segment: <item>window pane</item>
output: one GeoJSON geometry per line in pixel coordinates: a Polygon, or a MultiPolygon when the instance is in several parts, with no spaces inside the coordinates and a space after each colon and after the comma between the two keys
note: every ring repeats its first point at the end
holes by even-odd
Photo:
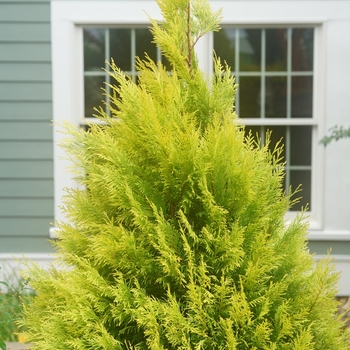
{"type": "Polygon", "coordinates": [[[260,139],[262,143],[264,142],[264,138],[262,138],[262,135],[264,135],[264,127],[262,126],[249,126],[249,125],[245,127],[245,135],[248,136],[250,131],[255,140],[260,139]]]}
{"type": "Polygon", "coordinates": [[[313,71],[313,42],[314,32],[313,28],[307,28],[301,29],[293,29],[292,34],[292,71],[313,71]]]}
{"type": "Polygon", "coordinates": [[[292,125],[288,123],[289,118],[312,118],[313,110],[313,50],[314,28],[268,28],[264,29],[250,28],[229,28],[225,27],[224,32],[214,33],[214,48],[220,57],[228,61],[236,75],[238,84],[237,109],[240,118],[260,118],[261,125],[246,126],[246,134],[251,130],[254,136],[258,133],[262,143],[266,140],[266,130],[272,130],[270,146],[272,150],[281,137],[284,148],[282,156],[286,162],[284,185],[287,193],[290,185],[294,188],[303,183],[303,201],[291,210],[298,210],[311,200],[312,143],[312,133],[313,127],[309,125],[292,125]],[[283,126],[269,126],[270,123],[275,123],[270,118],[284,118],[283,126]],[[235,61],[237,47],[239,62],[235,61]],[[234,41],[237,36],[238,42],[234,41]]]}
{"type": "Polygon", "coordinates": [[[239,114],[240,118],[260,118],[260,87],[261,77],[240,77],[239,82],[239,114]]]}
{"type": "Polygon", "coordinates": [[[166,57],[162,54],[161,57],[161,61],[164,66],[166,69],[166,70],[170,72],[172,69],[172,67],[170,63],[166,57]]]}
{"type": "Polygon", "coordinates": [[[138,28],[135,30],[136,38],[136,54],[139,58],[144,59],[145,57],[145,51],[151,59],[155,62],[157,62],[157,49],[156,45],[152,42],[153,38],[152,34],[148,28],[138,28]]]}
{"type": "Polygon", "coordinates": [[[275,77],[266,77],[265,82],[265,117],[270,118],[286,118],[287,108],[287,81],[286,77],[280,76],[275,77]]]}
{"type": "Polygon", "coordinates": [[[94,108],[102,105],[101,99],[102,101],[104,98],[101,88],[104,88],[105,86],[104,82],[106,81],[106,76],[86,76],[84,80],[85,106],[85,118],[91,118],[95,112],[93,109],[94,108]]]}
{"type": "Polygon", "coordinates": [[[283,151],[282,151],[281,155],[284,160],[285,160],[285,155],[286,147],[285,143],[286,139],[287,126],[246,126],[245,130],[247,136],[250,130],[251,131],[253,136],[255,137],[259,137],[260,139],[262,144],[265,144],[266,138],[266,132],[271,132],[270,137],[270,143],[269,148],[272,152],[275,147],[277,143],[281,141],[281,145],[284,145],[283,151]]]}
{"type": "Polygon", "coordinates": [[[302,185],[301,189],[303,190],[294,196],[296,197],[301,197],[300,202],[290,209],[292,211],[298,211],[300,210],[308,204],[310,210],[311,208],[311,170],[291,170],[290,173],[290,183],[292,187],[292,190],[294,190],[300,185],[302,185]]]}
{"type": "Polygon", "coordinates": [[[239,29],[239,50],[240,68],[239,66],[240,71],[261,71],[261,29],[239,29]]]}
{"type": "Polygon", "coordinates": [[[310,76],[293,76],[292,79],[292,92],[291,118],[312,118],[312,112],[313,106],[312,107],[313,84],[313,78],[310,76]]]}
{"type": "Polygon", "coordinates": [[[287,71],[287,29],[266,29],[266,71],[287,71]]]}
{"type": "Polygon", "coordinates": [[[312,126],[290,126],[290,137],[291,141],[290,154],[290,165],[297,165],[301,166],[306,165],[311,165],[311,156],[312,134],[312,126]]]}
{"type": "Polygon", "coordinates": [[[298,211],[308,203],[310,210],[311,194],[311,169],[295,169],[290,166],[311,166],[311,126],[246,126],[246,135],[251,131],[254,137],[259,136],[262,143],[265,143],[266,137],[266,131],[272,131],[271,136],[270,149],[273,150],[277,143],[281,140],[284,147],[283,151],[281,155],[286,162],[286,154],[290,154],[291,159],[287,165],[285,171],[285,176],[283,181],[283,185],[287,193],[290,185],[294,191],[299,185],[302,185],[302,192],[296,195],[296,197],[302,196],[303,197],[298,204],[291,209],[293,211],[298,211]],[[287,142],[289,131],[291,142],[287,142]],[[301,143],[299,146],[297,142],[301,143]]]}
{"type": "Polygon", "coordinates": [[[127,28],[115,28],[109,30],[110,36],[110,53],[116,64],[121,70],[126,71],[131,71],[132,63],[133,62],[131,46],[131,29],[127,28]]]}
{"type": "Polygon", "coordinates": [[[236,29],[232,28],[223,28],[219,31],[214,33],[214,49],[217,55],[221,60],[222,62],[226,61],[228,65],[231,69],[231,71],[235,71],[235,47],[236,29]]]}
{"type": "Polygon", "coordinates": [[[286,138],[287,126],[268,126],[267,125],[266,130],[271,131],[271,139],[270,148],[272,151],[275,147],[277,143],[281,141],[281,144],[284,145],[283,151],[281,155],[284,161],[285,159],[285,152],[288,151],[286,142],[286,138]]]}
{"type": "Polygon", "coordinates": [[[83,32],[84,48],[84,71],[100,71],[105,65],[105,29],[101,28],[84,28],[83,32]]]}

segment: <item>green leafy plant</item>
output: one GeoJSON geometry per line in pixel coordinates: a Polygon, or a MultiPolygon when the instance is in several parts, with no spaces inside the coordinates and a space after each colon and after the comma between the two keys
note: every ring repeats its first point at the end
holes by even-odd
{"type": "Polygon", "coordinates": [[[214,57],[214,73],[209,80],[199,69],[194,47],[200,37],[210,31],[219,29],[221,14],[212,12],[205,0],[157,0],[165,19],[159,22],[151,19],[154,40],[172,65],[172,72],[167,72],[163,66],[148,59],[138,62],[139,81],[137,86],[111,62],[115,84],[110,85],[110,117],[100,108],[97,116],[103,123],[90,125],[88,132],[65,123],[63,132],[69,134],[62,145],[73,162],[76,179],[83,187],[76,189],[68,189],[64,207],[68,221],[58,223],[59,237],[55,244],[60,269],[43,270],[32,264],[26,274],[38,294],[25,310],[23,324],[29,327],[24,336],[39,349],[250,349],[312,349],[337,350],[349,348],[348,333],[336,312],[337,304],[334,300],[338,276],[328,257],[316,265],[307,248],[305,219],[302,214],[287,226],[284,219],[285,212],[294,201],[285,195],[282,185],[284,170],[281,147],[259,146],[252,135],[246,135],[233,109],[236,87],[229,68],[214,57]]]}
{"type": "MultiPolygon", "coordinates": [[[[5,337],[2,335],[0,335],[0,349],[5,350],[6,350],[6,346],[5,341],[4,343],[5,337]]],[[[0,296],[0,315],[3,315],[4,313],[4,303],[3,298],[1,293],[0,296]]],[[[5,321],[2,316],[0,319],[0,330],[4,328],[5,321]]],[[[0,281],[0,285],[5,285],[7,288],[7,283],[3,281],[0,281]]],[[[1,266],[0,269],[1,271],[1,266]]]]}
{"type": "Polygon", "coordinates": [[[334,140],[337,141],[340,139],[350,137],[350,128],[346,129],[345,130],[343,126],[337,127],[339,126],[335,126],[329,129],[330,133],[330,135],[327,135],[322,138],[320,142],[321,143],[325,146],[326,146],[331,142],[334,140]]]}
{"type": "Polygon", "coordinates": [[[21,319],[24,304],[28,303],[28,302],[34,293],[27,285],[24,281],[22,281],[16,272],[12,272],[10,276],[5,276],[7,281],[0,281],[0,349],[6,350],[5,341],[12,342],[18,341],[18,336],[19,332],[25,330],[21,327],[16,323],[21,319]]]}

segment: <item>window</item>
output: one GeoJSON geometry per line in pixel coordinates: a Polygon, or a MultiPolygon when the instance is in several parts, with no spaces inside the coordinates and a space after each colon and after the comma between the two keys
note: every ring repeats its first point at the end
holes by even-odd
{"type": "MultiPolygon", "coordinates": [[[[312,155],[313,101],[313,48],[314,28],[238,28],[226,26],[220,31],[213,34],[214,49],[218,55],[229,64],[239,86],[236,102],[236,110],[252,133],[259,136],[263,143],[267,129],[272,131],[271,147],[281,139],[284,145],[283,157],[286,161],[286,175],[284,181],[285,191],[289,193],[290,185],[294,190],[302,183],[301,201],[290,210],[298,211],[306,206],[312,210],[312,155]]],[[[137,82],[137,73],[135,69],[135,56],[144,57],[146,52],[153,60],[158,61],[162,59],[160,51],[152,42],[152,35],[147,27],[84,27],[83,32],[84,83],[84,120],[91,120],[94,107],[101,105],[101,87],[110,82],[108,62],[112,56],[118,67],[131,76],[137,82]]]]}
{"type": "MultiPolygon", "coordinates": [[[[290,151],[289,156],[293,161],[289,170],[291,179],[298,172],[311,172],[311,184],[308,188],[311,205],[309,239],[319,241],[338,241],[339,246],[347,247],[342,242],[350,239],[350,218],[349,214],[350,198],[346,189],[349,185],[349,163],[343,156],[348,150],[347,140],[326,149],[318,143],[330,126],[348,124],[350,86],[343,77],[350,76],[350,46],[345,44],[350,27],[348,1],[304,1],[306,6],[300,6],[301,1],[281,1],[210,0],[213,10],[223,9],[222,34],[230,39],[223,52],[218,52],[233,68],[242,89],[252,84],[258,101],[253,104],[255,109],[237,95],[237,107],[247,126],[255,130],[274,128],[276,137],[284,136],[290,151]],[[288,70],[288,51],[296,53],[293,46],[293,36],[298,29],[300,35],[307,32],[312,35],[313,61],[311,68],[293,66],[293,56],[288,70]],[[307,88],[312,97],[307,99],[309,107],[300,111],[308,110],[311,115],[297,113],[297,100],[283,91],[299,84],[297,91],[305,96],[307,88]],[[242,55],[236,60],[239,51],[235,47],[241,43],[234,39],[240,29],[243,35],[254,32],[250,45],[260,46],[260,56],[251,57],[248,48],[243,49],[247,41],[241,40],[242,55]],[[263,45],[269,45],[275,55],[267,57],[263,50],[263,45]],[[270,86],[278,86],[278,94],[270,95],[270,86]],[[236,66],[243,58],[249,61],[243,66],[236,66]],[[254,78],[260,80],[260,87],[254,82],[254,78]],[[273,109],[271,101],[278,102],[273,109]],[[302,144],[300,140],[308,140],[307,144],[302,144]],[[286,116],[280,111],[286,109],[286,116]],[[302,137],[302,133],[306,134],[309,138],[302,137]]],[[[63,119],[79,125],[84,117],[84,80],[94,69],[84,69],[84,28],[126,28],[130,29],[147,28],[149,24],[148,15],[153,18],[160,18],[160,12],[155,0],[129,0],[107,1],[87,0],[73,1],[51,0],[52,77],[53,89],[53,116],[55,123],[63,119]]],[[[55,220],[66,220],[60,208],[64,187],[75,187],[75,182],[67,168],[70,164],[57,142],[64,136],[54,131],[55,220]]],[[[201,66],[209,75],[212,71],[211,58],[214,45],[218,38],[214,35],[201,39],[197,45],[201,66]]],[[[350,265],[348,254],[341,258],[334,255],[340,270],[347,271],[350,265]]],[[[348,274],[344,274],[341,294],[348,295],[350,288],[348,274]]],[[[106,55],[97,66],[103,67],[106,55]]],[[[312,63],[310,54],[305,62],[312,63]]],[[[293,216],[296,212],[288,212],[287,216],[293,216]]],[[[297,183],[302,180],[290,180],[297,183]]],[[[50,233],[54,237],[54,228],[50,233]]]]}
{"type": "MultiPolygon", "coordinates": [[[[125,26],[121,27],[83,27],[83,34],[84,79],[84,114],[85,120],[89,120],[94,114],[93,108],[101,105],[101,99],[105,98],[104,102],[108,103],[107,96],[101,96],[101,87],[105,87],[109,94],[109,86],[104,83],[111,83],[110,71],[109,62],[113,59],[118,67],[131,77],[134,82],[137,82],[137,72],[135,69],[136,57],[145,58],[145,52],[153,61],[162,61],[166,64],[165,60],[160,51],[152,41],[153,37],[148,27],[144,26],[131,27],[125,26]]],[[[108,108],[105,112],[109,113],[108,108]]]]}
{"type": "MultiPolygon", "coordinates": [[[[200,66],[210,75],[212,71],[211,59],[213,47],[230,65],[239,85],[236,106],[239,116],[252,131],[264,136],[266,129],[273,129],[273,142],[283,137],[286,145],[285,157],[288,162],[285,186],[303,184],[303,201],[295,210],[310,202],[310,230],[321,230],[323,217],[323,148],[318,145],[324,111],[319,101],[325,98],[320,71],[322,56],[313,53],[319,52],[322,35],[322,16],[317,14],[304,18],[292,2],[274,3],[273,11],[266,11],[266,2],[262,1],[253,8],[246,2],[212,1],[212,9],[224,8],[221,31],[201,39],[197,46],[200,66]],[[288,12],[286,6],[292,8],[288,12]]],[[[68,120],[80,126],[93,118],[93,107],[101,105],[103,82],[109,82],[109,75],[100,68],[108,69],[105,61],[113,57],[119,67],[137,81],[137,74],[134,68],[134,55],[142,56],[145,51],[155,60],[163,59],[161,54],[151,42],[148,15],[154,18],[160,18],[160,12],[155,0],[144,0],[137,2],[124,1],[108,2],[101,7],[97,1],[62,2],[53,0],[51,4],[52,23],[53,91],[53,112],[55,121],[62,119],[68,120]]],[[[65,219],[60,207],[65,188],[76,186],[71,175],[66,169],[70,162],[60,159],[66,156],[57,145],[63,135],[55,131],[55,219],[60,220],[65,219]]],[[[287,216],[296,215],[291,211],[287,216]]]]}
{"type": "MultiPolygon", "coordinates": [[[[254,135],[259,135],[263,143],[267,129],[272,131],[271,144],[272,148],[280,139],[284,145],[283,156],[286,162],[284,185],[287,194],[291,186],[294,190],[302,183],[301,201],[292,207],[290,211],[298,211],[307,206],[312,211],[312,138],[314,125],[313,114],[313,73],[314,29],[306,27],[262,28],[238,28],[225,26],[222,30],[213,34],[214,50],[221,59],[227,62],[236,78],[239,87],[236,99],[236,107],[237,113],[254,135]]],[[[135,56],[144,57],[146,52],[153,60],[158,61],[162,59],[160,51],[152,42],[152,35],[147,27],[122,27],[83,27],[84,87],[84,112],[85,120],[91,120],[94,107],[101,105],[101,87],[110,82],[108,62],[112,56],[118,66],[137,82],[137,73],[135,69],[135,56]]]]}
{"type": "Polygon", "coordinates": [[[271,147],[281,139],[284,145],[283,156],[286,162],[284,185],[287,193],[291,185],[294,190],[302,183],[301,201],[290,210],[297,211],[308,205],[312,211],[312,161],[313,107],[313,72],[314,28],[303,27],[240,28],[225,26],[221,31],[214,33],[214,49],[219,57],[227,62],[236,78],[239,87],[236,99],[236,111],[254,135],[259,135],[263,143],[267,129],[272,131],[271,147]]]}

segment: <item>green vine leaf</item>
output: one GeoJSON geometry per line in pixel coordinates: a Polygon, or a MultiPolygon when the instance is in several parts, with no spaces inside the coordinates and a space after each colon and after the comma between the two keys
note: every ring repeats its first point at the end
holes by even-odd
{"type": "Polygon", "coordinates": [[[2,350],[6,350],[7,348],[5,342],[4,343],[1,339],[0,341],[0,349],[2,350]]]}

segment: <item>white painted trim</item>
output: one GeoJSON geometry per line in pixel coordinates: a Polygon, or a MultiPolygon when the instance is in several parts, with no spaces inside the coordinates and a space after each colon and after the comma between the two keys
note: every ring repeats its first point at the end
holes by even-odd
{"type": "Polygon", "coordinates": [[[311,125],[315,126],[318,125],[318,120],[315,118],[306,119],[306,118],[301,119],[295,118],[294,119],[290,118],[267,118],[263,119],[259,118],[248,118],[244,119],[241,119],[242,124],[251,126],[262,125],[272,125],[276,126],[291,125],[291,126],[296,125],[311,125]]]}
{"type": "Polygon", "coordinates": [[[350,241],[350,231],[328,231],[314,230],[310,232],[308,236],[308,240],[313,241],[350,241]]]}
{"type": "Polygon", "coordinates": [[[22,261],[26,259],[28,260],[40,262],[47,262],[47,261],[51,262],[55,259],[53,254],[43,253],[0,253],[0,262],[6,262],[10,261],[14,262],[18,261],[22,261]]]}
{"type": "MultiPolygon", "coordinates": [[[[331,257],[335,263],[341,262],[350,263],[350,256],[348,255],[331,255],[331,257]]],[[[317,262],[318,261],[326,257],[326,255],[315,255],[314,258],[317,262]]]]}
{"type": "Polygon", "coordinates": [[[313,128],[312,133],[312,157],[311,161],[312,165],[311,184],[311,204],[312,202],[310,218],[310,233],[316,230],[320,230],[324,229],[324,147],[319,144],[320,135],[323,135],[323,129],[325,121],[325,110],[324,106],[325,86],[324,37],[324,28],[321,24],[320,26],[315,26],[314,33],[314,57],[313,66],[314,70],[313,81],[313,117],[317,123],[313,128]]]}
{"type": "Polygon", "coordinates": [[[52,239],[56,239],[57,237],[57,227],[50,227],[49,232],[49,238],[52,239]]]}
{"type": "MultiPolygon", "coordinates": [[[[20,280],[20,271],[25,270],[26,268],[25,262],[34,263],[40,267],[45,269],[54,264],[55,259],[53,254],[37,253],[25,253],[21,254],[17,253],[0,253],[0,281],[4,281],[8,283],[11,288],[18,288],[20,280]]],[[[5,287],[0,285],[0,290],[8,289],[5,287]]]]}
{"type": "MultiPolygon", "coordinates": [[[[333,258],[333,262],[335,265],[335,269],[337,272],[341,272],[340,278],[338,286],[339,289],[337,295],[340,296],[349,296],[350,294],[350,256],[344,255],[331,255],[331,258],[333,258]]],[[[316,255],[315,254],[314,258],[316,262],[324,258],[326,256],[316,255]]]]}

